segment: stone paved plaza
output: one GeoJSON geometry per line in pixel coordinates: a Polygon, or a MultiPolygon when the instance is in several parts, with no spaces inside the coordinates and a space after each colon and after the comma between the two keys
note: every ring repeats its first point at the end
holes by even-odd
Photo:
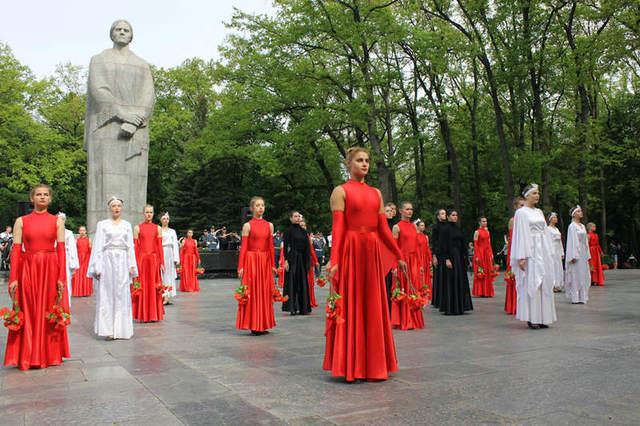
{"type": "MultiPolygon", "coordinates": [[[[590,302],[587,306],[569,304],[562,294],[556,300],[559,322],[548,330],[531,331],[502,312],[504,285],[500,282],[494,299],[474,299],[475,313],[459,317],[444,317],[427,308],[425,331],[394,332],[401,370],[387,382],[347,384],[333,378],[321,369],[324,345],[322,308],[309,317],[290,317],[277,312],[278,327],[269,335],[254,337],[234,329],[236,304],[231,293],[237,281],[226,279],[201,281],[201,294],[179,294],[174,305],[167,308],[167,320],[157,324],[136,324],[133,340],[109,342],[93,337],[94,299],[74,299],[70,339],[72,358],[59,367],[21,372],[14,368],[0,368],[0,425],[136,424],[141,425],[208,424],[216,425],[275,424],[312,425],[347,424],[516,424],[592,424],[640,424],[640,271],[608,271],[605,288],[592,288],[590,302]]],[[[0,327],[0,350],[4,353],[7,329],[0,327]]],[[[0,307],[9,304],[5,290],[1,290],[0,307]]],[[[326,290],[319,290],[319,300],[324,300],[326,290]]]]}

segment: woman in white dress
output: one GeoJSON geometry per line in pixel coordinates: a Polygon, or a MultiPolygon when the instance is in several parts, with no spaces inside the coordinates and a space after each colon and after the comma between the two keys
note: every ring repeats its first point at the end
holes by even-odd
{"type": "Polygon", "coordinates": [[[564,271],[563,267],[564,251],[561,233],[557,226],[558,220],[558,216],[556,212],[551,212],[548,217],[548,221],[547,232],[551,240],[553,253],[552,251],[553,264],[552,267],[553,270],[554,282],[553,286],[554,292],[559,292],[563,290],[564,286],[564,271]]]}
{"type": "Polygon", "coordinates": [[[516,211],[514,221],[510,262],[513,271],[516,276],[517,295],[516,319],[527,322],[530,329],[546,328],[557,319],[554,301],[552,259],[552,247],[546,228],[546,220],[541,210],[535,207],[541,197],[538,185],[530,184],[524,190],[522,194],[525,199],[525,206],[516,211]]]}
{"type": "Polygon", "coordinates": [[[566,293],[573,304],[584,304],[588,301],[591,279],[589,265],[590,253],[588,243],[588,237],[586,228],[581,222],[583,215],[582,208],[578,205],[569,212],[572,218],[572,222],[569,226],[567,234],[566,261],[566,275],[565,283],[566,293]]]}
{"type": "Polygon", "coordinates": [[[94,328],[96,334],[109,339],[129,339],[133,334],[133,322],[130,284],[138,274],[134,249],[132,225],[121,218],[123,201],[113,196],[108,203],[111,213],[111,218],[98,222],[88,269],[87,276],[94,279],[96,298],[96,314],[94,328]]]}
{"type": "Polygon", "coordinates": [[[176,297],[176,289],[177,267],[179,263],[179,247],[177,235],[174,229],[169,228],[170,217],[168,212],[165,212],[160,218],[162,233],[162,244],[164,255],[164,263],[165,267],[162,273],[162,281],[165,286],[171,286],[171,291],[166,291],[163,295],[163,304],[171,304],[171,298],[176,297]]]}

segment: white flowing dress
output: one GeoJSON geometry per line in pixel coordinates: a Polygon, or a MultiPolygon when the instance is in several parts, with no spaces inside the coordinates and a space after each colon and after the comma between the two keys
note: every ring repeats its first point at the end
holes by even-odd
{"type": "Polygon", "coordinates": [[[162,280],[164,285],[170,285],[173,289],[169,292],[165,292],[165,296],[174,297],[176,296],[176,282],[177,276],[176,263],[179,263],[179,248],[177,235],[174,229],[169,228],[162,231],[162,243],[164,255],[164,271],[162,274],[162,280]]]}
{"type": "Polygon", "coordinates": [[[530,208],[525,206],[517,210],[514,219],[510,264],[516,277],[517,295],[517,302],[516,319],[537,324],[550,324],[557,320],[553,289],[552,252],[551,242],[546,231],[546,223],[542,210],[535,208],[530,208]],[[519,263],[521,259],[526,259],[526,266],[524,271],[520,269],[519,263]]]}
{"type": "Polygon", "coordinates": [[[554,289],[562,290],[564,287],[564,276],[563,261],[564,251],[561,233],[557,227],[549,226],[546,229],[552,244],[552,258],[553,264],[552,264],[554,284],[553,283],[554,289]]]}
{"type": "Polygon", "coordinates": [[[99,336],[109,336],[119,339],[127,339],[133,336],[133,323],[130,285],[132,281],[129,270],[133,268],[135,278],[138,274],[134,249],[133,234],[131,224],[123,220],[117,224],[116,225],[109,219],[98,222],[88,268],[87,276],[94,279],[94,285],[96,297],[96,314],[94,326],[95,333],[99,336]],[[100,274],[100,278],[95,277],[100,274]]]}
{"type": "Polygon", "coordinates": [[[589,265],[590,253],[588,243],[588,236],[584,224],[573,222],[569,226],[567,236],[567,243],[565,259],[566,261],[566,270],[565,285],[567,297],[574,303],[587,303],[589,296],[589,292],[591,280],[589,265]]]}
{"type": "Polygon", "coordinates": [[[73,271],[79,269],[79,260],[77,252],[77,246],[75,237],[72,231],[65,229],[65,243],[66,265],[66,275],[68,291],[69,306],[71,306],[72,289],[72,285],[73,271]]]}

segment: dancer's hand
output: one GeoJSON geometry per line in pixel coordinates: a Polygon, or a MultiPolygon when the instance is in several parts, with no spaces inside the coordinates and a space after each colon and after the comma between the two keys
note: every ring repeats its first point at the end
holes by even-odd
{"type": "Polygon", "coordinates": [[[285,271],[287,271],[288,273],[289,269],[289,264],[287,260],[285,260],[285,264],[284,265],[285,271]]]}
{"type": "Polygon", "coordinates": [[[327,262],[327,271],[328,279],[330,280],[334,277],[338,270],[338,265],[331,265],[330,261],[328,264],[327,262]]]}
{"type": "Polygon", "coordinates": [[[242,279],[244,270],[243,269],[239,269],[241,270],[238,270],[238,278],[241,279],[242,279]]]}
{"type": "Polygon", "coordinates": [[[527,260],[526,259],[522,259],[518,261],[519,268],[523,271],[527,270],[526,269],[527,264],[527,260]]]}
{"type": "Polygon", "coordinates": [[[273,274],[277,274],[277,268],[273,267],[272,268],[272,272],[273,274]]]}
{"type": "Polygon", "coordinates": [[[16,280],[9,284],[8,291],[11,299],[14,300],[15,300],[15,296],[17,289],[18,285],[18,281],[16,280]]]}
{"type": "Polygon", "coordinates": [[[452,269],[453,268],[453,264],[452,264],[451,260],[447,259],[446,262],[446,267],[450,269],[452,269]]]}
{"type": "Polygon", "coordinates": [[[433,256],[432,264],[437,267],[438,263],[437,257],[435,256],[433,256]]]}
{"type": "Polygon", "coordinates": [[[130,267],[129,269],[129,273],[132,278],[134,277],[135,271],[134,267],[130,267]]]}
{"type": "Polygon", "coordinates": [[[406,273],[408,269],[407,267],[407,263],[403,260],[398,260],[398,268],[401,272],[406,273]]]}

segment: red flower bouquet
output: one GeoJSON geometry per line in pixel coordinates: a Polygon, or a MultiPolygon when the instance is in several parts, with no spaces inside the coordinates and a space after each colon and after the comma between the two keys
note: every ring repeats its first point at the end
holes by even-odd
{"type": "Polygon", "coordinates": [[[431,291],[428,285],[427,284],[423,284],[421,288],[419,289],[418,294],[425,299],[430,297],[431,295],[431,291]]]}
{"type": "Polygon", "coordinates": [[[57,304],[52,306],[52,311],[46,313],[46,318],[50,324],[55,325],[55,329],[62,329],[68,326],[71,322],[71,314],[67,311],[60,305],[57,304]]]}
{"type": "Polygon", "coordinates": [[[340,294],[332,292],[328,297],[325,311],[327,319],[332,322],[336,324],[343,324],[345,321],[341,314],[342,297],[340,294]]]}
{"type": "Polygon", "coordinates": [[[13,331],[17,331],[21,329],[24,323],[24,313],[20,309],[18,303],[14,303],[14,307],[11,311],[8,307],[3,307],[0,311],[0,316],[4,321],[4,326],[13,331]]]}
{"type": "Polygon", "coordinates": [[[395,287],[392,291],[391,300],[395,302],[400,302],[406,299],[408,297],[407,296],[404,291],[400,288],[399,287],[395,287]]]}
{"type": "Polygon", "coordinates": [[[328,280],[326,277],[321,275],[317,278],[316,283],[318,286],[322,288],[327,284],[328,280]]]}
{"type": "Polygon", "coordinates": [[[289,300],[289,299],[288,295],[282,296],[278,288],[274,288],[273,293],[273,301],[276,302],[285,302],[289,300]]]}
{"type": "Polygon", "coordinates": [[[407,299],[409,303],[410,309],[415,311],[423,309],[427,302],[427,299],[417,294],[410,294],[407,299]]]}
{"type": "Polygon", "coordinates": [[[201,265],[200,263],[196,269],[196,274],[199,275],[203,275],[205,271],[205,270],[201,265]]]}
{"type": "Polygon", "coordinates": [[[238,301],[239,305],[243,305],[248,303],[249,297],[250,297],[248,289],[248,286],[242,284],[236,288],[234,292],[234,298],[238,301]]]}
{"type": "Polygon", "coordinates": [[[478,266],[477,271],[475,274],[476,278],[480,278],[480,279],[484,277],[484,268],[480,266],[478,266]]]}
{"type": "Polygon", "coordinates": [[[137,280],[135,281],[134,281],[131,287],[131,292],[133,297],[137,297],[141,295],[142,291],[142,287],[140,282],[137,280]]]}

